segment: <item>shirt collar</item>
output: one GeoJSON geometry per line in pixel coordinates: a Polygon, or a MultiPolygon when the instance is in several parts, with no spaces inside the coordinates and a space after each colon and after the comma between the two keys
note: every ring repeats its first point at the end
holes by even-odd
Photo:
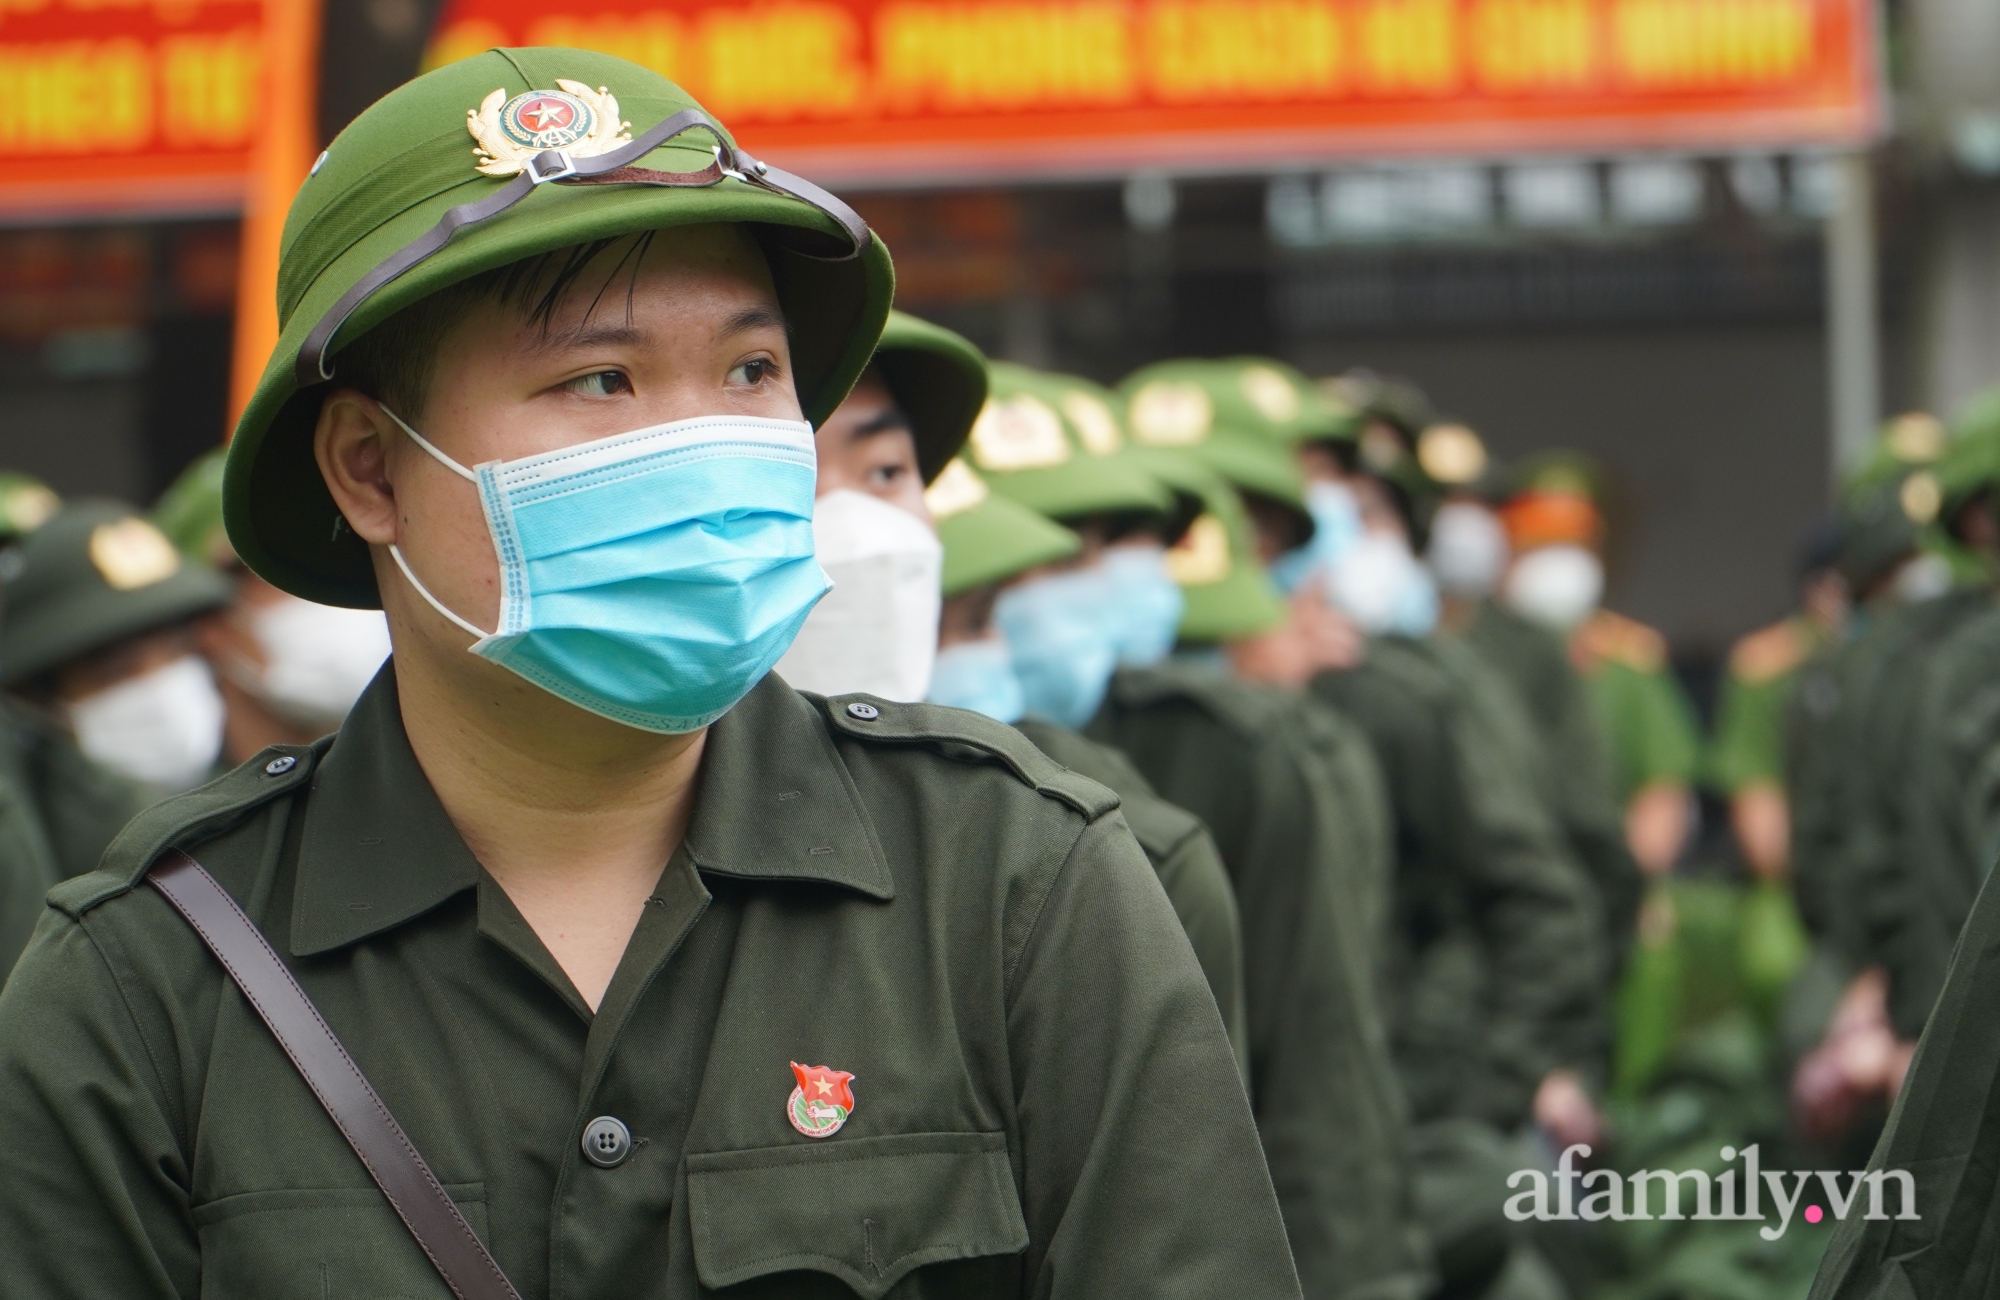
{"type": "MultiPolygon", "coordinates": [[[[400,716],[393,666],[387,664],[356,704],[316,773],[301,833],[290,945],[294,957],[323,953],[412,920],[480,881],[482,869],[445,812],[411,749],[400,716]]],[[[700,870],[733,877],[842,886],[881,900],[893,897],[893,880],[850,773],[836,751],[818,704],[769,675],[711,729],[706,740],[694,810],[684,843],[700,870]]]]}

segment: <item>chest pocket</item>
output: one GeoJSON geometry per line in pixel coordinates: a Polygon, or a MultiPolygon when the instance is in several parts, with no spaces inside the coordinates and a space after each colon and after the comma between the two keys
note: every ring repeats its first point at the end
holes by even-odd
{"type": "MultiPolygon", "coordinates": [[[[202,1260],[201,1300],[336,1300],[365,1297],[369,1300],[450,1300],[450,1292],[378,1188],[280,1190],[240,1193],[195,1207],[193,1214],[200,1236],[202,1260]]],[[[445,1184],[476,1233],[489,1243],[484,1183],[445,1184]]]]}
{"type": "Polygon", "coordinates": [[[754,1280],[765,1279],[775,1295],[822,1294],[799,1275],[801,1271],[827,1275],[826,1296],[858,1294],[871,1300],[889,1297],[1012,1295],[1017,1291],[1019,1256],[1029,1240],[1001,1133],[938,1133],[889,1136],[688,1156],[688,1202],[698,1276],[705,1288],[738,1287],[731,1296],[762,1294],[754,1280]]]}

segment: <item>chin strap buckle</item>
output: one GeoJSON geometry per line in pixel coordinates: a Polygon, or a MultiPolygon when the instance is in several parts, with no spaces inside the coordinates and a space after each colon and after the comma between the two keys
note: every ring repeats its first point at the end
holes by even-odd
{"type": "Polygon", "coordinates": [[[524,171],[533,185],[537,186],[577,174],[578,168],[576,160],[564,151],[550,148],[527,160],[524,171]]]}

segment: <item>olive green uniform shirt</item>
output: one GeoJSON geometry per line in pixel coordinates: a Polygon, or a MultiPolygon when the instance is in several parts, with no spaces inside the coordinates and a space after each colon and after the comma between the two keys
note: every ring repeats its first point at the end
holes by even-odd
{"type": "Polygon", "coordinates": [[[1888,977],[1890,1018],[1903,1038],[1917,1037],[1942,987],[1951,948],[2000,849],[2000,611],[1990,590],[1972,589],[1931,603],[1943,605],[1913,652],[1899,655],[1895,672],[1885,675],[1872,716],[1881,717],[1870,738],[1886,749],[1863,769],[1886,788],[1871,791],[1866,827],[1853,859],[1855,888],[1872,891],[1859,902],[1868,954],[1882,964],[1888,977]]]}
{"type": "Polygon", "coordinates": [[[1559,1066],[1588,1067],[1598,1048],[1605,947],[1597,894],[1549,816],[1538,783],[1540,757],[1522,733],[1527,727],[1467,653],[1402,637],[1371,640],[1366,658],[1354,668],[1319,674],[1312,690],[1365,730],[1380,760],[1393,810],[1397,853],[1390,988],[1392,1043],[1414,1115],[1421,1120],[1463,1115],[1509,1131],[1526,1119],[1539,1080],[1559,1066]]]}
{"type": "MultiPolygon", "coordinates": [[[[1923,736],[1917,714],[1932,659],[1957,628],[1990,602],[1978,590],[1960,590],[1912,605],[1883,604],[1869,610],[1856,634],[1821,667],[1816,660],[1803,671],[1790,721],[1795,729],[1788,751],[1795,763],[1793,851],[1801,910],[1808,924],[1854,969],[1881,964],[1891,973],[1891,1018],[1913,1037],[1942,979],[1944,951],[1927,952],[1926,921],[1912,909],[1920,909],[1915,864],[1903,862],[1905,832],[1913,828],[1906,811],[1913,769],[1938,738],[1923,736]],[[1914,984],[1903,977],[1919,969],[1925,973],[1914,984]]],[[[1956,919],[1961,919],[1971,891],[1966,892],[1956,919]]]]}
{"type": "Polygon", "coordinates": [[[1427,1244],[1416,1225],[1406,1110],[1390,1063],[1375,992],[1379,944],[1375,939],[1388,864],[1380,782],[1353,727],[1297,693],[1242,683],[1200,663],[1169,662],[1154,668],[1119,670],[1086,734],[1126,753],[1160,795],[1201,818],[1214,836],[1235,889],[1242,925],[1253,1107],[1305,1294],[1309,1297],[1418,1297],[1432,1285],[1427,1244]]]}
{"type": "Polygon", "coordinates": [[[1551,781],[1550,803],[1574,854],[1596,886],[1603,909],[1603,930],[1608,942],[1607,961],[1613,971],[1622,968],[1632,944],[1643,887],[1640,871],[1631,855],[1607,755],[1587,688],[1559,637],[1491,600],[1482,602],[1475,619],[1463,636],[1464,644],[1504,683],[1512,688],[1540,742],[1545,768],[1551,781]]]}
{"type": "Polygon", "coordinates": [[[334,738],[256,758],[218,785],[161,805],[126,829],[97,873],[60,886],[0,1005],[0,1271],[10,1294],[98,1299],[444,1297],[446,1290],[288,1061],[189,927],[140,876],[169,843],[195,854],[260,924],[526,1298],[754,1296],[1297,1296],[1276,1204],[1220,1018],[1184,934],[1109,792],[1051,762],[1011,730],[959,710],[883,703],[871,719],[768,678],[709,731],[692,815],[594,1015],[454,829],[407,745],[391,672],[383,673],[334,738]],[[838,1133],[813,1141],[787,1122],[793,1062],[853,1072],[854,1110],[838,1133]],[[584,1162],[579,1135],[600,1114],[628,1124],[634,1150],[609,1170],[584,1162]]]}
{"type": "Polygon", "coordinates": [[[1707,783],[1726,798],[1760,785],[1785,786],[1785,739],[1787,710],[1802,667],[1825,643],[1826,636],[1817,623],[1797,614],[1740,639],[1732,649],[1717,701],[1713,735],[1706,764],[1707,783]]]}
{"type": "Polygon", "coordinates": [[[93,870],[116,833],[155,797],[143,788],[86,758],[62,728],[36,708],[0,695],[0,984],[4,980],[42,914],[46,892],[61,880],[93,870]]]}
{"type": "Polygon", "coordinates": [[[1241,932],[1234,892],[1214,840],[1198,818],[1161,798],[1122,752],[1046,720],[1028,717],[1015,726],[1043,752],[1066,767],[1111,789],[1118,797],[1129,827],[1153,866],[1209,983],[1247,1085],[1248,1071],[1247,1027],[1243,991],[1241,932]]]}

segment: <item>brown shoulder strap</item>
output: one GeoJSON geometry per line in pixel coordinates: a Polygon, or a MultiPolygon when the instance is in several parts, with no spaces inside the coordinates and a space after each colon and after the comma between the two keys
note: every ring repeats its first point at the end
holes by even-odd
{"type": "Polygon", "coordinates": [[[518,1293],[304,991],[254,923],[203,867],[186,853],[171,849],[147,872],[150,881],[196,930],[273,1034],[426,1255],[458,1300],[519,1300],[518,1293]]]}

